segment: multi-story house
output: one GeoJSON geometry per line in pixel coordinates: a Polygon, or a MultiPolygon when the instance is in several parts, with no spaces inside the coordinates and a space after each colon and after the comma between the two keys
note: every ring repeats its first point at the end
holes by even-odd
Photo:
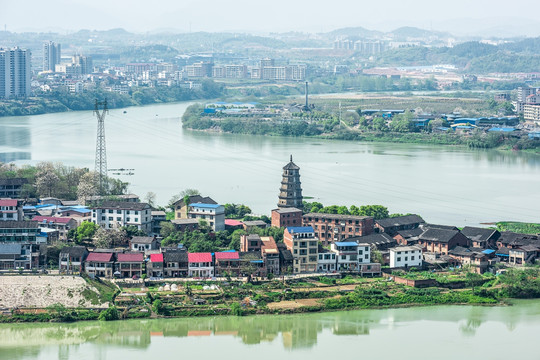
{"type": "Polygon", "coordinates": [[[20,193],[21,195],[23,185],[27,184],[28,181],[24,178],[9,178],[5,179],[0,179],[0,198],[20,198],[20,193]]]}
{"type": "Polygon", "coordinates": [[[369,264],[371,261],[371,249],[369,244],[365,243],[359,244],[353,241],[346,242],[336,242],[331,245],[331,250],[337,254],[337,271],[354,271],[356,272],[360,270],[360,265],[365,264],[369,264]]]}
{"type": "Polygon", "coordinates": [[[185,250],[177,249],[172,250],[168,249],[163,252],[163,269],[165,277],[184,277],[188,276],[189,270],[189,265],[188,254],[185,250]]]}
{"type": "Polygon", "coordinates": [[[142,275],[142,270],[144,262],[144,257],[143,253],[117,253],[116,269],[120,274],[120,276],[127,278],[140,278],[142,275]]]}
{"type": "Polygon", "coordinates": [[[154,254],[150,254],[149,260],[146,268],[148,276],[153,277],[163,277],[164,273],[164,254],[162,253],[158,253],[154,254]]]}
{"type": "Polygon", "coordinates": [[[188,263],[189,261],[188,275],[191,277],[214,277],[214,267],[211,253],[188,253],[188,263]]]}
{"type": "Polygon", "coordinates": [[[223,205],[215,204],[194,203],[189,205],[188,217],[192,219],[202,220],[206,221],[209,226],[215,231],[221,231],[225,230],[225,210],[223,205]]]}
{"type": "Polygon", "coordinates": [[[0,199],[0,221],[18,221],[23,220],[23,214],[22,201],[15,199],[0,199]]]}
{"type": "Polygon", "coordinates": [[[67,235],[69,230],[77,227],[77,222],[75,219],[68,217],[44,216],[36,216],[32,218],[32,221],[36,221],[40,227],[58,230],[58,235],[61,240],[67,240],[67,235]]]}
{"type": "Polygon", "coordinates": [[[318,253],[317,270],[320,272],[335,272],[336,270],[337,261],[336,256],[336,252],[326,249],[321,246],[318,253]]]}
{"type": "Polygon", "coordinates": [[[38,257],[35,256],[33,249],[34,245],[30,244],[10,243],[0,243],[0,270],[4,270],[23,269],[28,270],[38,266],[38,257]]]}
{"type": "Polygon", "coordinates": [[[215,260],[215,276],[224,276],[227,274],[234,276],[238,276],[240,272],[240,262],[239,253],[235,251],[229,252],[217,252],[214,254],[215,260]]]}
{"type": "Polygon", "coordinates": [[[165,211],[151,211],[152,223],[152,233],[155,235],[159,235],[161,230],[161,222],[165,222],[166,220],[166,215],[165,211]]]}
{"type": "Polygon", "coordinates": [[[378,231],[386,233],[391,236],[395,236],[398,231],[405,230],[409,230],[417,228],[425,222],[420,216],[412,214],[413,215],[406,215],[392,218],[380,219],[375,221],[375,226],[380,230],[378,231]]]}
{"type": "Polygon", "coordinates": [[[293,227],[302,225],[302,210],[292,207],[290,208],[280,208],[272,210],[271,215],[271,226],[276,227],[293,227]]]}
{"type": "Polygon", "coordinates": [[[261,253],[263,262],[265,266],[267,276],[268,274],[279,275],[280,273],[280,255],[279,250],[275,241],[273,237],[261,237],[261,253]]]}
{"type": "Polygon", "coordinates": [[[390,268],[410,268],[412,267],[421,268],[423,263],[422,250],[421,246],[416,246],[402,246],[389,249],[390,253],[390,268]]]}
{"type": "Polygon", "coordinates": [[[294,258],[293,267],[293,273],[317,272],[318,246],[319,242],[311,225],[306,227],[289,227],[285,229],[284,236],[284,243],[291,252],[294,258]]]}
{"type": "Polygon", "coordinates": [[[447,255],[450,250],[457,246],[468,247],[470,246],[471,241],[458,230],[450,230],[434,228],[429,228],[421,234],[418,239],[418,245],[423,248],[427,252],[433,252],[447,255]]]}
{"type": "Polygon", "coordinates": [[[355,236],[365,236],[373,233],[374,221],[373,217],[346,215],[319,213],[308,213],[303,216],[303,222],[304,226],[311,226],[323,244],[328,244],[337,241],[344,241],[348,238],[355,236]]]}
{"type": "Polygon", "coordinates": [[[160,247],[160,243],[157,237],[134,236],[129,242],[130,247],[131,251],[135,251],[147,253],[151,252],[153,250],[158,250],[160,247]]]}
{"type": "Polygon", "coordinates": [[[31,221],[0,221],[0,243],[10,243],[33,244],[42,243],[46,242],[39,237],[40,231],[39,227],[37,222],[31,221]]]}
{"type": "Polygon", "coordinates": [[[126,226],[134,226],[147,233],[151,233],[152,227],[151,207],[148,203],[133,202],[105,201],[101,205],[92,207],[92,222],[106,229],[118,228],[126,226]]]}
{"type": "Polygon", "coordinates": [[[88,255],[88,250],[83,246],[73,246],[71,247],[66,247],[61,250],[59,256],[59,269],[60,273],[82,273],[84,269],[83,265],[85,260],[88,255]]]}
{"type": "Polygon", "coordinates": [[[112,278],[114,271],[114,254],[105,252],[103,253],[93,252],[87,255],[85,266],[85,272],[91,277],[99,277],[112,278]]]}

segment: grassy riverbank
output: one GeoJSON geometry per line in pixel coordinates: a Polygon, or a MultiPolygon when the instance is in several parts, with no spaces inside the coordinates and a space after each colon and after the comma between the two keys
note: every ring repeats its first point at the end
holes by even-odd
{"type": "Polygon", "coordinates": [[[10,314],[0,315],[0,322],[65,322],[85,320],[112,320],[140,318],[231,315],[283,314],[343,310],[454,304],[493,305],[504,304],[507,298],[540,298],[540,267],[524,269],[512,269],[499,276],[490,274],[480,275],[464,271],[448,273],[417,272],[397,275],[418,279],[436,279],[436,285],[426,288],[414,288],[383,278],[363,278],[349,275],[342,278],[319,276],[315,275],[308,279],[276,280],[253,283],[236,282],[186,281],[168,282],[164,288],[164,282],[142,285],[124,283],[116,290],[107,282],[96,285],[93,280],[88,280],[99,293],[89,296],[98,303],[108,301],[110,305],[106,310],[87,307],[69,308],[59,303],[42,309],[25,308],[13,309],[10,314]]]}

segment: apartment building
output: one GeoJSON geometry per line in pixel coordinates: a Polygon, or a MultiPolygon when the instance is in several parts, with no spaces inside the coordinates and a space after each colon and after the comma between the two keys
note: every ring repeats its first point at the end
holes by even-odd
{"type": "Polygon", "coordinates": [[[306,227],[289,227],[285,229],[284,236],[284,242],[288,250],[290,250],[294,258],[293,267],[293,273],[317,272],[318,247],[319,241],[311,225],[306,227]]]}

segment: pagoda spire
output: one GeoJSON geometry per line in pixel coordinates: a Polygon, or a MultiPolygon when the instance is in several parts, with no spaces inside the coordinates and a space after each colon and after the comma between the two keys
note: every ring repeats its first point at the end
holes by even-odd
{"type": "Polygon", "coordinates": [[[303,205],[302,201],[303,201],[301,185],[299,172],[300,168],[295,164],[293,162],[292,154],[291,154],[289,163],[283,167],[283,172],[279,196],[278,208],[295,208],[302,209],[303,205]]]}

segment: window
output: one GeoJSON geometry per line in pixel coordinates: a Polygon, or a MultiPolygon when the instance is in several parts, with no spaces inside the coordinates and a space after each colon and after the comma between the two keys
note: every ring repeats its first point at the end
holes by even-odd
{"type": "Polygon", "coordinates": [[[123,219],[120,217],[115,218],[118,220],[116,221],[120,221],[123,219]]]}
{"type": "Polygon", "coordinates": [[[121,214],[121,210],[117,210],[117,214],[121,214]]]}
{"type": "Polygon", "coordinates": [[[397,257],[397,261],[401,261],[401,257],[397,257]]]}
{"type": "Polygon", "coordinates": [[[110,209],[109,208],[108,213],[112,213],[111,214],[114,212],[112,211],[114,210],[110,209]]]}
{"type": "Polygon", "coordinates": [[[411,260],[415,260],[415,257],[413,256],[411,256],[411,260]]]}
{"type": "Polygon", "coordinates": [[[109,217],[108,219],[109,221],[113,221],[113,217],[109,217]]]}

